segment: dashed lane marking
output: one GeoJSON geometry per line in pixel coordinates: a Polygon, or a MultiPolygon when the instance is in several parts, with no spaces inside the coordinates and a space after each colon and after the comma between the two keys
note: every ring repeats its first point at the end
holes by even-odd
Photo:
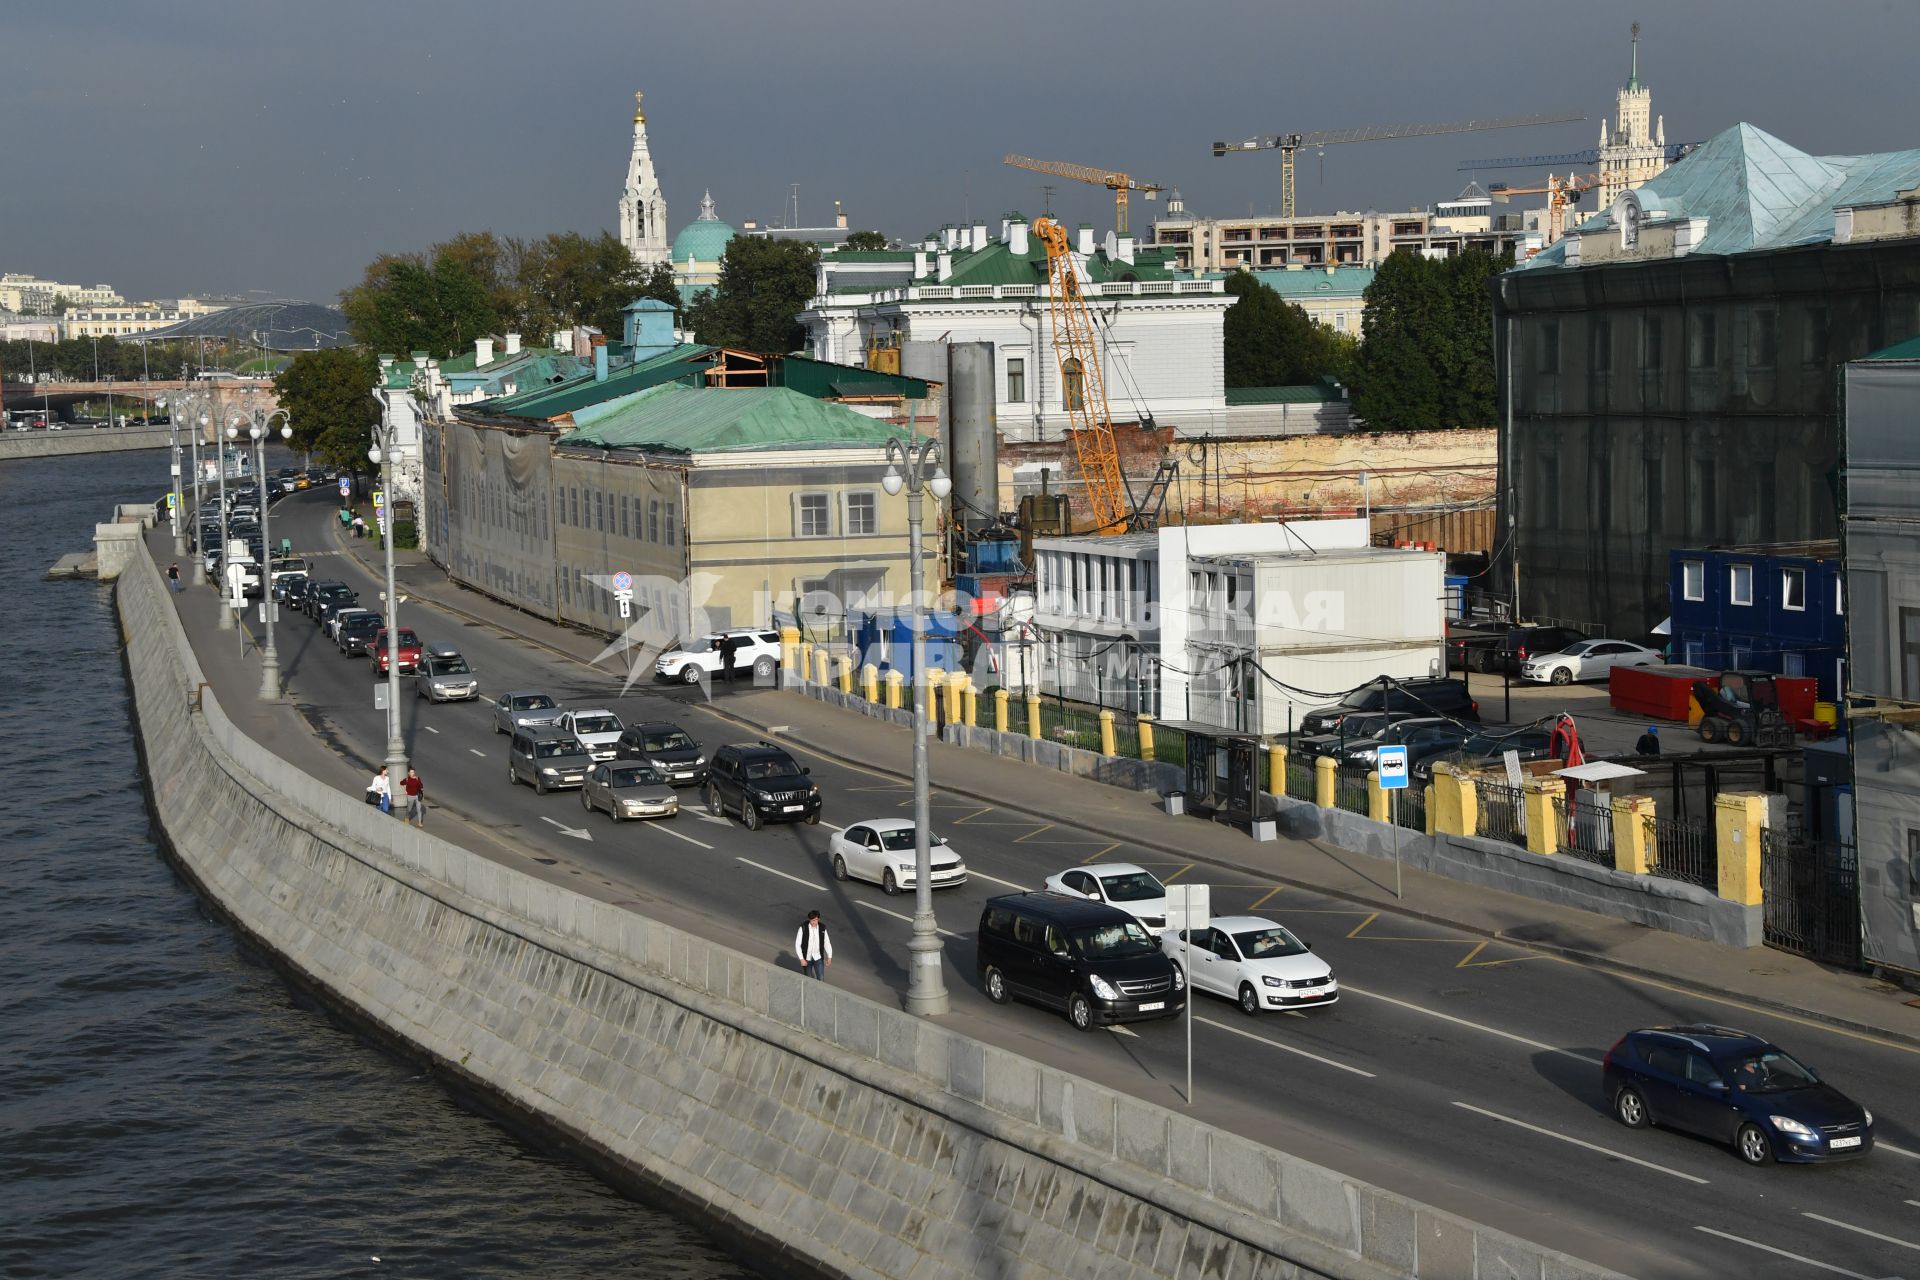
{"type": "Polygon", "coordinates": [[[1203,1017],[1195,1017],[1195,1022],[1238,1036],[1256,1041],[1273,1048],[1369,1079],[1377,1078],[1376,1074],[1246,1030],[1203,1017]]]}
{"type": "Polygon", "coordinates": [[[438,735],[441,732],[435,727],[429,725],[427,726],[421,726],[428,732],[438,735]]]}
{"type": "Polygon", "coordinates": [[[820,892],[826,892],[825,887],[817,883],[765,865],[748,858],[736,856],[736,861],[743,863],[754,868],[820,892]]]}
{"type": "Polygon", "coordinates": [[[1876,1138],[1875,1143],[1875,1149],[1888,1151],[1906,1158],[1920,1160],[1920,1152],[1913,1151],[1884,1141],[1876,1138]]]}
{"type": "Polygon", "coordinates": [[[1801,1216],[1907,1249],[1920,1253],[1920,1244],[1884,1234],[1816,1213],[1804,1210],[1801,1216]]]}
{"type": "MultiPolygon", "coordinates": [[[[852,899],[854,905],[864,909],[877,912],[911,924],[913,916],[861,899],[852,899]]],[[[948,938],[957,938],[959,935],[949,930],[936,926],[937,932],[948,938]]]]}
{"type": "Polygon", "coordinates": [[[1743,1237],[1696,1224],[1695,1230],[1721,1239],[1745,1245],[1751,1248],[1809,1265],[1822,1270],[1857,1280],[1874,1280],[1874,1278],[1824,1262],[1743,1237]]]}
{"type": "Polygon", "coordinates": [[[1025,891],[1028,886],[1002,879],[974,869],[969,868],[968,873],[970,877],[977,878],[1018,891],[1025,891]]]}
{"type": "Polygon", "coordinates": [[[653,825],[650,829],[708,850],[712,850],[714,846],[678,831],[669,826],[663,825],[653,825]]]}
{"type": "Polygon", "coordinates": [[[1459,1101],[1453,1101],[1454,1106],[1490,1119],[1564,1142],[1616,1159],[1700,1185],[1707,1185],[1709,1180],[1661,1165],[1499,1113],[1459,1101]]]}
{"type": "Polygon", "coordinates": [[[477,749],[469,748],[470,753],[485,759],[487,753],[477,749]]]}
{"type": "Polygon", "coordinates": [[[1514,1042],[1536,1050],[1567,1056],[1583,1062],[1600,1065],[1600,1059],[1436,1010],[1431,1009],[1397,998],[1359,988],[1343,982],[1341,992],[1378,1000],[1411,1011],[1514,1042]]]}

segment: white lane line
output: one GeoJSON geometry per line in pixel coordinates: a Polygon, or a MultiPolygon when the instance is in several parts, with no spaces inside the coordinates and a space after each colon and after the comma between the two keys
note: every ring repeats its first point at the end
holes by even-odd
{"type": "MultiPolygon", "coordinates": [[[[854,905],[884,914],[905,922],[911,923],[914,918],[910,915],[895,911],[878,904],[855,898],[854,905]]],[[[945,937],[954,938],[960,936],[949,930],[936,926],[938,932],[945,937]]]]}
{"type": "Polygon", "coordinates": [[[422,726],[426,731],[437,735],[441,732],[432,726],[422,726]]]}
{"type": "Polygon", "coordinates": [[[1377,1078],[1376,1074],[1284,1043],[1252,1032],[1204,1017],[1195,1017],[1196,1022],[1261,1043],[1269,1047],[1293,1054],[1369,1079],[1377,1078]]]}
{"type": "Polygon", "coordinates": [[[1703,1226],[1695,1225],[1695,1230],[1719,1238],[1748,1246],[1755,1249],[1786,1258],[1855,1280],[1875,1280],[1872,1277],[1742,1237],[1703,1226]]]}
{"type": "Polygon", "coordinates": [[[682,810],[699,820],[711,824],[717,824],[723,826],[729,826],[733,825],[730,819],[725,817],[711,814],[699,808],[689,806],[682,810]]]}
{"type": "Polygon", "coordinates": [[[487,753],[477,749],[469,748],[471,754],[484,758],[486,757],[487,753]]]}
{"type": "Polygon", "coordinates": [[[1920,1153],[1891,1144],[1876,1138],[1874,1145],[1874,1150],[1884,1150],[1911,1159],[1920,1160],[1920,1153]]]}
{"type": "Polygon", "coordinates": [[[658,824],[649,828],[708,850],[712,850],[714,846],[675,830],[670,826],[658,824]]]}
{"type": "Polygon", "coordinates": [[[1116,1024],[1109,1024],[1106,1029],[1115,1034],[1127,1036],[1133,1038],[1139,1038],[1138,1033],[1122,1025],[1116,1024]]]}
{"type": "Polygon", "coordinates": [[[1341,985],[1342,992],[1356,994],[1375,999],[1412,1011],[1543,1051],[1559,1054],[1596,1065],[1601,1065],[1601,1059],[1534,1040],[1523,1036],[1418,1005],[1398,998],[1357,988],[1343,981],[1341,985]]]}
{"type": "Polygon", "coordinates": [[[1707,1185],[1710,1180],[1660,1165],[1502,1114],[1455,1100],[1452,1105],[1487,1118],[1514,1126],[1648,1169],[1701,1185],[1707,1185]]]}
{"type": "Polygon", "coordinates": [[[1906,1204],[1915,1207],[1920,1207],[1920,1200],[1914,1200],[1910,1199],[1903,1202],[1906,1204]]]}
{"type": "Polygon", "coordinates": [[[765,865],[744,857],[736,857],[736,860],[747,865],[804,886],[825,893],[825,887],[811,881],[765,865]]]}
{"type": "Polygon", "coordinates": [[[970,867],[968,871],[969,876],[980,879],[1018,891],[1025,890],[1028,886],[1013,882],[978,871],[970,867]]]}
{"type": "Polygon", "coordinates": [[[1920,1252],[1920,1244],[1884,1234],[1816,1213],[1803,1211],[1802,1216],[1829,1225],[1854,1232],[1877,1240],[1920,1252]]]}

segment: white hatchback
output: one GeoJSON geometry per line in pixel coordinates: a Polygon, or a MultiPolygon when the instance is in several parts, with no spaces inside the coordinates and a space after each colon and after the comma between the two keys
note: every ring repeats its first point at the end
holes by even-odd
{"type": "Polygon", "coordinates": [[[618,744],[625,727],[615,714],[605,709],[588,709],[565,712],[558,721],[559,728],[579,739],[596,762],[606,762],[616,758],[618,744]]]}
{"type": "MultiPolygon", "coordinates": [[[[855,823],[830,837],[829,848],[833,873],[838,880],[856,878],[877,883],[890,895],[917,886],[914,822],[908,819],[882,818],[855,823]]],[[[944,837],[930,832],[930,885],[936,889],[964,884],[968,874],[963,860],[953,851],[944,837]]]]}
{"type": "Polygon", "coordinates": [[[1330,967],[1284,926],[1259,917],[1216,917],[1209,928],[1192,930],[1190,953],[1184,929],[1162,934],[1162,952],[1183,969],[1191,964],[1190,980],[1194,988],[1236,1000],[1243,1012],[1251,1016],[1265,1009],[1292,1009],[1337,1003],[1339,990],[1330,967]]]}
{"type": "Polygon", "coordinates": [[[1147,929],[1156,932],[1165,929],[1167,916],[1166,886],[1148,871],[1131,863],[1111,863],[1076,867],[1049,877],[1044,881],[1047,890],[1086,898],[1111,905],[1132,914],[1147,929]]]}

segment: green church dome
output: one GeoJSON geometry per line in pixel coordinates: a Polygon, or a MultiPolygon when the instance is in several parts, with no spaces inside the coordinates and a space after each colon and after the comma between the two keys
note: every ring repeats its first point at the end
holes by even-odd
{"type": "Polygon", "coordinates": [[[716,216],[709,191],[703,196],[700,215],[696,220],[688,224],[676,235],[671,248],[671,258],[676,265],[684,265],[690,256],[703,263],[717,263],[723,255],[727,244],[736,233],[736,229],[716,216]]]}

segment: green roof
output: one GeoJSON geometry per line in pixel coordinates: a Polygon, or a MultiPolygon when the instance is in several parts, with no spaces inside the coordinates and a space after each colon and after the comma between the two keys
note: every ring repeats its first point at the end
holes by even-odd
{"type": "Polygon", "coordinates": [[[1226,388],[1225,400],[1228,407],[1248,405],[1304,403],[1325,403],[1339,399],[1338,391],[1322,383],[1266,387],[1248,387],[1226,388]]]}
{"type": "Polygon", "coordinates": [[[633,449],[692,454],[832,447],[880,447],[900,429],[841,406],[783,388],[694,388],[670,382],[612,405],[596,406],[575,415],[576,429],[559,437],[555,444],[610,449],[633,449]]]}
{"type": "Polygon", "coordinates": [[[596,380],[591,367],[561,383],[533,387],[515,395],[480,402],[470,407],[476,413],[548,420],[670,381],[689,372],[690,364],[716,349],[702,344],[682,344],[651,359],[614,369],[605,381],[596,380]]]}
{"type": "Polygon", "coordinates": [[[1314,297],[1360,297],[1375,278],[1375,269],[1369,266],[1338,265],[1329,272],[1325,267],[1304,267],[1298,270],[1257,270],[1250,273],[1258,281],[1291,301],[1314,297]]]}
{"type": "Polygon", "coordinates": [[[1871,361],[1907,361],[1920,360],[1920,337],[1915,337],[1871,353],[1860,359],[1871,361]]]}
{"type": "Polygon", "coordinates": [[[915,255],[915,250],[859,250],[837,249],[823,254],[823,259],[844,263],[864,262],[869,263],[894,263],[898,262],[913,263],[915,255]]]}

